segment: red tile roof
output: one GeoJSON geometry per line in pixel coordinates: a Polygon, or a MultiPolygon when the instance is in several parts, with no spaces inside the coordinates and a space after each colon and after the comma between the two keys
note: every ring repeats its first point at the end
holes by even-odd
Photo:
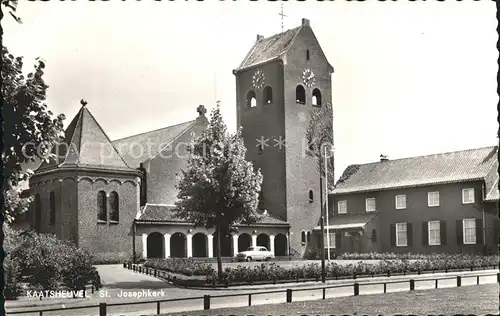
{"type": "Polygon", "coordinates": [[[136,168],[140,167],[140,163],[146,161],[160,152],[160,150],[166,147],[173,142],[176,138],[195,124],[196,120],[191,121],[175,125],[152,131],[131,136],[113,141],[113,144],[121,155],[130,166],[136,168]]]}
{"type": "Polygon", "coordinates": [[[236,71],[248,68],[271,60],[276,59],[287,51],[293,42],[293,40],[302,28],[302,26],[297,27],[267,38],[262,38],[257,40],[245,58],[236,71]]]}
{"type": "MultiPolygon", "coordinates": [[[[337,194],[385,190],[399,188],[421,186],[468,181],[483,180],[497,163],[497,146],[422,156],[349,166],[337,183],[332,193],[337,194]]],[[[492,188],[486,188],[487,192],[492,188]]]]}
{"type": "Polygon", "coordinates": [[[52,168],[77,167],[83,167],[103,169],[124,170],[133,170],[133,168],[129,167],[118,153],[109,138],[86,106],[82,106],[80,110],[69,125],[65,132],[65,138],[63,142],[55,146],[51,151],[56,154],[57,159],[49,162],[43,162],[39,169],[40,171],[52,168]]]}
{"type": "MultiPolygon", "coordinates": [[[[185,221],[181,219],[176,218],[174,208],[175,210],[175,205],[155,204],[147,204],[142,208],[141,213],[137,219],[138,223],[147,223],[162,224],[177,223],[181,223],[190,224],[185,221]]],[[[258,222],[248,226],[289,226],[288,223],[280,219],[276,218],[271,215],[266,215],[258,222]]]]}

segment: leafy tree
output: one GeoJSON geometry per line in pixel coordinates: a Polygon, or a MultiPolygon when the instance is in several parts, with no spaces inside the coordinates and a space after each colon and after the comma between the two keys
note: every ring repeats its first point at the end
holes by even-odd
{"type": "Polygon", "coordinates": [[[307,152],[308,155],[318,158],[318,163],[317,170],[324,176],[325,174],[324,168],[325,150],[325,146],[327,151],[328,188],[329,190],[333,189],[335,184],[334,173],[334,156],[332,152],[333,150],[333,109],[332,104],[328,103],[323,106],[318,108],[314,108],[311,114],[311,118],[305,135],[309,145],[307,152]]]}
{"type": "Polygon", "coordinates": [[[3,125],[3,134],[4,146],[2,150],[2,159],[4,170],[3,192],[5,200],[3,214],[7,221],[11,221],[16,214],[25,210],[30,201],[20,202],[19,189],[17,188],[22,181],[26,181],[31,175],[30,170],[23,168],[26,164],[41,160],[46,160],[55,156],[49,151],[52,146],[61,140],[64,132],[63,127],[64,114],[54,117],[45,103],[47,86],[43,79],[45,64],[42,60],[38,58],[34,67],[34,71],[29,73],[25,77],[23,73],[23,58],[12,56],[6,47],[2,46],[2,79],[3,83],[1,89],[3,100],[3,114],[5,118],[3,125]]]}
{"type": "Polygon", "coordinates": [[[254,171],[253,164],[245,160],[246,149],[241,136],[241,129],[232,135],[228,133],[219,108],[219,103],[216,108],[212,111],[210,121],[206,129],[193,142],[189,149],[189,157],[187,170],[182,170],[181,177],[177,187],[179,191],[176,211],[178,217],[193,223],[197,226],[216,227],[217,235],[217,243],[216,252],[218,264],[218,274],[220,280],[222,273],[221,250],[221,234],[228,231],[238,223],[247,224],[257,221],[260,217],[257,211],[258,207],[258,197],[261,189],[262,177],[260,170],[254,171]]]}

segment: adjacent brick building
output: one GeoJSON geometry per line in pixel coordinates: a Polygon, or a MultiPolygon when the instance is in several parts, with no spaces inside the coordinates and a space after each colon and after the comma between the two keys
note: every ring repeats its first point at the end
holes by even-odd
{"type": "MultiPolygon", "coordinates": [[[[393,160],[382,158],[379,162],[349,166],[339,180],[329,199],[329,228],[331,236],[331,251],[336,254],[347,252],[399,252],[432,253],[437,252],[460,253],[492,253],[498,251],[499,221],[497,216],[498,208],[498,146],[393,160]]],[[[321,232],[316,226],[316,233],[321,232]]]]}

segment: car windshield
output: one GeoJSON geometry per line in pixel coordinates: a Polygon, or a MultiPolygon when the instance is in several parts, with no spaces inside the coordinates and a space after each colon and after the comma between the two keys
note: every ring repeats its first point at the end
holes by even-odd
{"type": "Polygon", "coordinates": [[[254,251],[257,249],[254,247],[250,247],[246,250],[249,251],[254,251]]]}

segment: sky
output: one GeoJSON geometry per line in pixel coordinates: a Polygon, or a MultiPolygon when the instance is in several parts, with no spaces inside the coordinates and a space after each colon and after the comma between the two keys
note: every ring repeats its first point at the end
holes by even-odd
{"type": "MultiPolygon", "coordinates": [[[[496,81],[498,66],[496,7],[494,1],[394,2],[309,1],[305,2],[284,2],[284,28],[289,29],[300,25],[302,18],[307,18],[335,72],[332,76],[332,96],[334,112],[335,163],[337,178],[349,164],[375,162],[383,153],[393,159],[495,145],[498,127],[496,81]]],[[[4,29],[4,43],[15,56],[24,56],[26,72],[39,56],[46,62],[45,80],[48,85],[47,104],[53,112],[66,114],[66,126],[78,111],[82,97],[88,101],[88,107],[112,140],[191,120],[197,117],[196,107],[203,103],[210,111],[220,99],[222,113],[230,131],[236,131],[235,78],[231,71],[238,67],[259,34],[270,36],[281,31],[280,2],[221,1],[208,0],[204,2],[186,1],[35,2],[19,1],[18,12],[24,23],[19,25],[7,15],[2,22],[4,29]]]]}

